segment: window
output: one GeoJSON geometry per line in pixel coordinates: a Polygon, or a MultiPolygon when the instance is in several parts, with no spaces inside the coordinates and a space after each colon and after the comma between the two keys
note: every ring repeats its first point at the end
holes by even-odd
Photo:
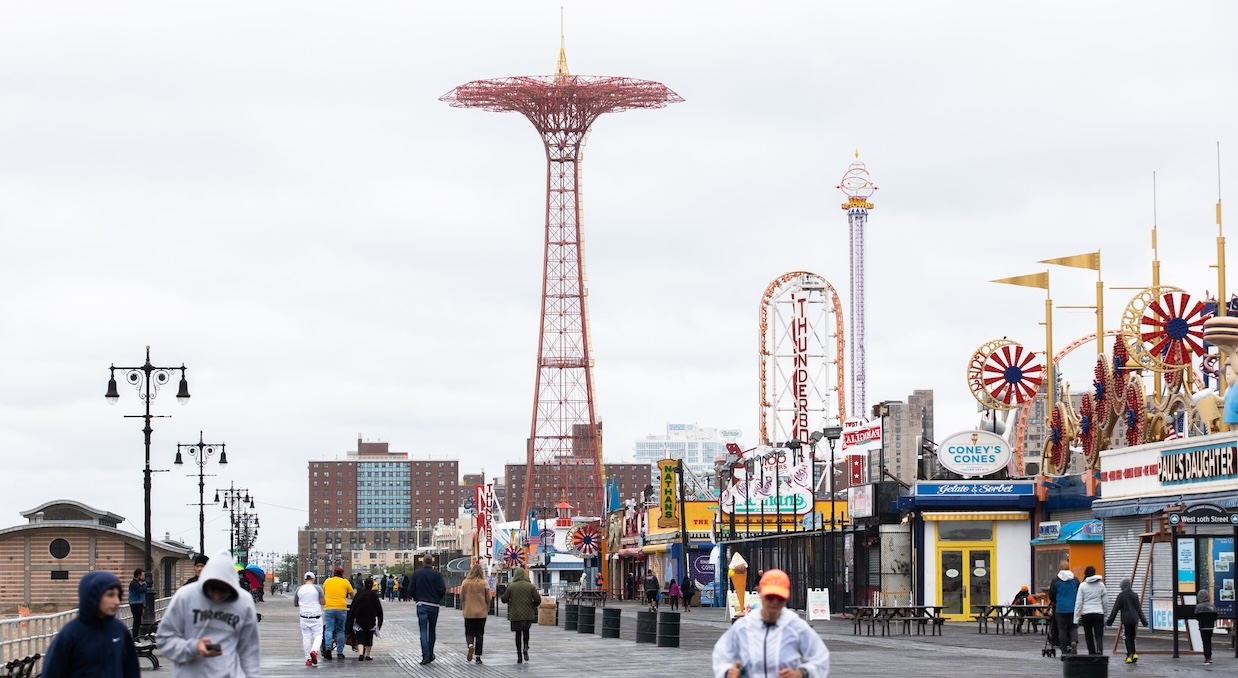
{"type": "Polygon", "coordinates": [[[993,537],[993,524],[989,521],[937,521],[938,541],[991,541],[993,537]]]}

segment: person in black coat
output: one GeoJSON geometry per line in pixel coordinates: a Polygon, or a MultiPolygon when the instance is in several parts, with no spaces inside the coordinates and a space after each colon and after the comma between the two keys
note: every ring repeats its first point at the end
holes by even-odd
{"type": "Polygon", "coordinates": [[[140,678],[141,672],[133,640],[126,625],[116,618],[121,598],[121,582],[113,573],[97,570],[85,574],[79,583],[79,612],[77,617],[70,621],[54,636],[42,662],[42,676],[49,678],[72,678],[82,676],[97,676],[107,678],[140,678]]]}
{"type": "Polygon", "coordinates": [[[378,594],[374,589],[375,583],[371,577],[364,580],[362,592],[355,596],[349,608],[346,623],[346,630],[352,635],[355,645],[361,648],[358,654],[358,661],[372,661],[372,648],[375,636],[383,625],[383,608],[378,594]]]}
{"type": "Polygon", "coordinates": [[[1125,639],[1126,653],[1125,663],[1132,664],[1138,661],[1138,655],[1136,651],[1136,622],[1147,628],[1148,624],[1137,594],[1133,592],[1130,579],[1123,579],[1120,583],[1120,591],[1109,614],[1106,625],[1111,627],[1116,616],[1121,613],[1122,632],[1125,639]]]}

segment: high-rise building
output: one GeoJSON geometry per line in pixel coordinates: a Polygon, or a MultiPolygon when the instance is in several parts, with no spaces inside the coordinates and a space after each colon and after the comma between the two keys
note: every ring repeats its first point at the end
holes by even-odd
{"type": "Polygon", "coordinates": [[[917,480],[918,458],[925,440],[934,441],[934,398],[932,389],[917,389],[907,397],[906,402],[894,401],[885,401],[873,407],[875,417],[883,417],[883,454],[870,456],[870,478],[875,481],[889,479],[880,477],[880,463],[883,455],[886,470],[902,482],[912,484],[917,480]]]}
{"type": "Polygon", "coordinates": [[[359,438],[356,452],[347,452],[344,460],[308,462],[309,527],[336,530],[409,530],[419,522],[424,526],[454,522],[459,513],[462,499],[458,460],[411,460],[406,452],[390,452],[388,442],[365,442],[359,438]]]}
{"type": "Polygon", "coordinates": [[[636,441],[633,451],[635,460],[649,464],[653,464],[662,459],[683,459],[688,469],[699,478],[708,484],[713,482],[715,460],[726,456],[725,442],[720,436],[718,429],[698,426],[699,424],[667,423],[665,435],[648,435],[645,439],[636,441]]]}
{"type": "MultiPolygon", "coordinates": [[[[604,472],[607,484],[613,478],[618,486],[620,499],[623,500],[640,495],[647,487],[653,484],[653,469],[651,465],[643,463],[604,463],[604,472]]],[[[503,507],[507,520],[522,520],[525,515],[524,502],[527,464],[510,464],[505,467],[506,492],[502,499],[499,495],[500,485],[496,482],[495,489],[496,499],[503,507]]],[[[554,515],[554,507],[562,501],[566,501],[575,508],[579,509],[578,505],[569,497],[556,495],[551,492],[538,493],[535,488],[533,506],[539,508],[539,515],[554,515]]],[[[578,510],[571,515],[586,515],[578,510]]]]}

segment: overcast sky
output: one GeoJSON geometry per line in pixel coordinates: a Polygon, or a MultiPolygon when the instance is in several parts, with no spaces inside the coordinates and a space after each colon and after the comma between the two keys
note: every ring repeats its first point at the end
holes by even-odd
{"type": "MultiPolygon", "coordinates": [[[[1157,172],[1162,281],[1199,295],[1214,289],[1218,140],[1231,196],[1238,176],[1238,8],[1232,2],[882,2],[352,2],[168,3],[111,1],[0,4],[0,403],[0,526],[45,501],[69,497],[128,517],[127,528],[142,532],[142,438],[137,393],[124,387],[116,408],[103,400],[110,365],[141,365],[148,343],[156,365],[187,365],[192,403],[177,408],[174,385],[156,398],[153,446],[154,477],[155,533],[197,544],[196,478],[170,465],[178,442],[227,442],[230,465],[208,466],[207,495],[232,483],[253,493],[262,525],[256,550],[291,551],[306,514],[308,460],[341,458],[362,435],[419,458],[459,458],[466,473],[522,460],[532,409],[542,265],[545,161],[538,136],[520,116],[450,108],[438,97],[472,79],[554,72],[561,4],[566,4],[568,60],[573,73],[657,79],[687,100],[665,109],[603,116],[590,138],[583,181],[596,398],[609,462],[630,458],[633,442],[674,422],[743,429],[742,443],[756,443],[758,307],[765,286],[784,272],[809,269],[831,280],[847,299],[848,232],[837,184],[858,148],[878,187],[868,233],[869,403],[934,389],[938,436],[974,425],[976,406],[963,379],[968,358],[983,341],[1006,336],[1043,351],[1043,292],[986,281],[1045,270],[1036,260],[1101,249],[1106,284],[1131,287],[1150,284],[1153,171],[1157,172]]],[[[1051,275],[1056,304],[1092,304],[1094,273],[1058,268],[1051,275]]],[[[1090,310],[1061,310],[1054,319],[1058,347],[1094,329],[1090,310]]],[[[208,506],[207,550],[228,545],[224,511],[208,506]]],[[[1069,381],[1087,384],[1092,350],[1083,347],[1065,364],[1069,381]]],[[[1107,293],[1108,325],[1116,326],[1133,292],[1107,293]]]]}

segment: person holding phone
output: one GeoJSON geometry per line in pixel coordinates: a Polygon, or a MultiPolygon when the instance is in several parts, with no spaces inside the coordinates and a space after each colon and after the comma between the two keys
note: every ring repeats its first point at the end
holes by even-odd
{"type": "Polygon", "coordinates": [[[237,579],[235,562],[229,551],[225,550],[210,559],[203,569],[198,582],[181,587],[172,598],[157,630],[156,643],[160,653],[173,664],[173,676],[181,678],[242,678],[261,675],[258,623],[253,597],[243,592],[237,579]]]}

